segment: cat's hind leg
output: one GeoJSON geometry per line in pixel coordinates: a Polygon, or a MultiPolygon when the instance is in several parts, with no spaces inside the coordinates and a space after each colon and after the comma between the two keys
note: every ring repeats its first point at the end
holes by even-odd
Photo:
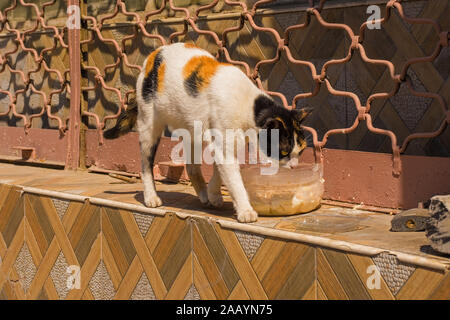
{"type": "Polygon", "coordinates": [[[157,195],[154,182],[153,169],[156,151],[162,132],[164,128],[164,124],[156,122],[153,117],[149,117],[146,119],[138,122],[139,138],[142,162],[142,179],[144,187],[144,202],[147,207],[157,207],[162,205],[162,201],[157,195]]]}
{"type": "Polygon", "coordinates": [[[214,162],[213,169],[213,175],[211,179],[208,184],[207,189],[208,199],[211,205],[215,207],[222,207],[223,203],[223,198],[221,192],[221,188],[222,182],[218,168],[216,164],[214,162]]]}
{"type": "Polygon", "coordinates": [[[190,180],[202,204],[208,204],[208,199],[206,183],[205,183],[201,170],[201,166],[200,164],[196,164],[190,163],[192,164],[186,164],[186,170],[190,180]]]}

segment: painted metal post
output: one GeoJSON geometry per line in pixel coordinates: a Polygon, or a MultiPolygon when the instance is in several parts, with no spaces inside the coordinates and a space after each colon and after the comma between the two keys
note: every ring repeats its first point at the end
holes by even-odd
{"type": "Polygon", "coordinates": [[[71,91],[70,96],[70,115],[68,135],[67,152],[65,167],[67,169],[75,170],[79,167],[80,147],[80,119],[81,86],[80,82],[81,76],[80,53],[80,13],[79,0],[67,0],[67,8],[68,18],[67,22],[69,50],[70,78],[70,87],[71,91]]]}

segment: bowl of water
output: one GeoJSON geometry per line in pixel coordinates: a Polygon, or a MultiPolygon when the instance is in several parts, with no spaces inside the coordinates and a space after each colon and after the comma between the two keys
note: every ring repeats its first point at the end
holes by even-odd
{"type": "Polygon", "coordinates": [[[322,166],[319,164],[301,163],[293,167],[280,167],[275,174],[262,174],[261,167],[255,166],[249,166],[241,169],[242,178],[252,206],[260,215],[275,216],[291,215],[309,212],[319,207],[324,190],[324,183],[322,166]]]}

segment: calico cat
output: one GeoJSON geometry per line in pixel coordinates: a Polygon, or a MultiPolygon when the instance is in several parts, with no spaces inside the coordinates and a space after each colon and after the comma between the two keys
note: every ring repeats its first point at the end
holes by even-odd
{"type": "MultiPolygon", "coordinates": [[[[147,207],[157,207],[163,203],[156,193],[152,170],[156,149],[161,135],[166,125],[172,130],[180,128],[186,129],[193,135],[194,121],[201,121],[204,130],[214,128],[223,132],[227,129],[253,129],[279,130],[279,148],[277,156],[281,159],[297,157],[306,146],[305,138],[301,129],[301,123],[311,110],[288,110],[278,105],[265,93],[254,85],[250,79],[237,67],[229,64],[220,63],[208,52],[192,45],[177,43],[158,48],[147,57],[137,80],[136,89],[137,106],[130,106],[119,118],[115,126],[104,133],[105,138],[115,138],[132,130],[133,126],[137,122],[142,160],[142,178],[144,186],[144,202],[147,207]]],[[[239,163],[232,163],[223,164],[215,163],[213,175],[207,186],[204,181],[199,164],[186,164],[187,173],[198,196],[203,204],[208,204],[219,208],[223,202],[220,188],[223,182],[228,189],[232,198],[239,222],[253,222],[257,220],[257,214],[252,208],[241,177],[239,163]]],[[[271,155],[278,150],[272,150],[271,155]]]]}

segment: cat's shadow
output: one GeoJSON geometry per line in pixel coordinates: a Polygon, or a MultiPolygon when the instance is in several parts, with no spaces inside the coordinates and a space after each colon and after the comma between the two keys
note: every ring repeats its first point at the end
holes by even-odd
{"type": "MultiPolygon", "coordinates": [[[[235,218],[233,206],[230,201],[224,201],[222,208],[216,208],[208,206],[202,204],[197,196],[187,193],[175,191],[168,192],[164,191],[158,191],[158,195],[161,199],[163,203],[162,209],[167,209],[169,212],[171,208],[179,209],[187,211],[200,211],[200,212],[222,217],[228,217],[235,218]]],[[[134,199],[140,203],[140,204],[144,205],[144,197],[142,191],[112,191],[108,190],[103,193],[112,194],[134,194],[134,199]]]]}

